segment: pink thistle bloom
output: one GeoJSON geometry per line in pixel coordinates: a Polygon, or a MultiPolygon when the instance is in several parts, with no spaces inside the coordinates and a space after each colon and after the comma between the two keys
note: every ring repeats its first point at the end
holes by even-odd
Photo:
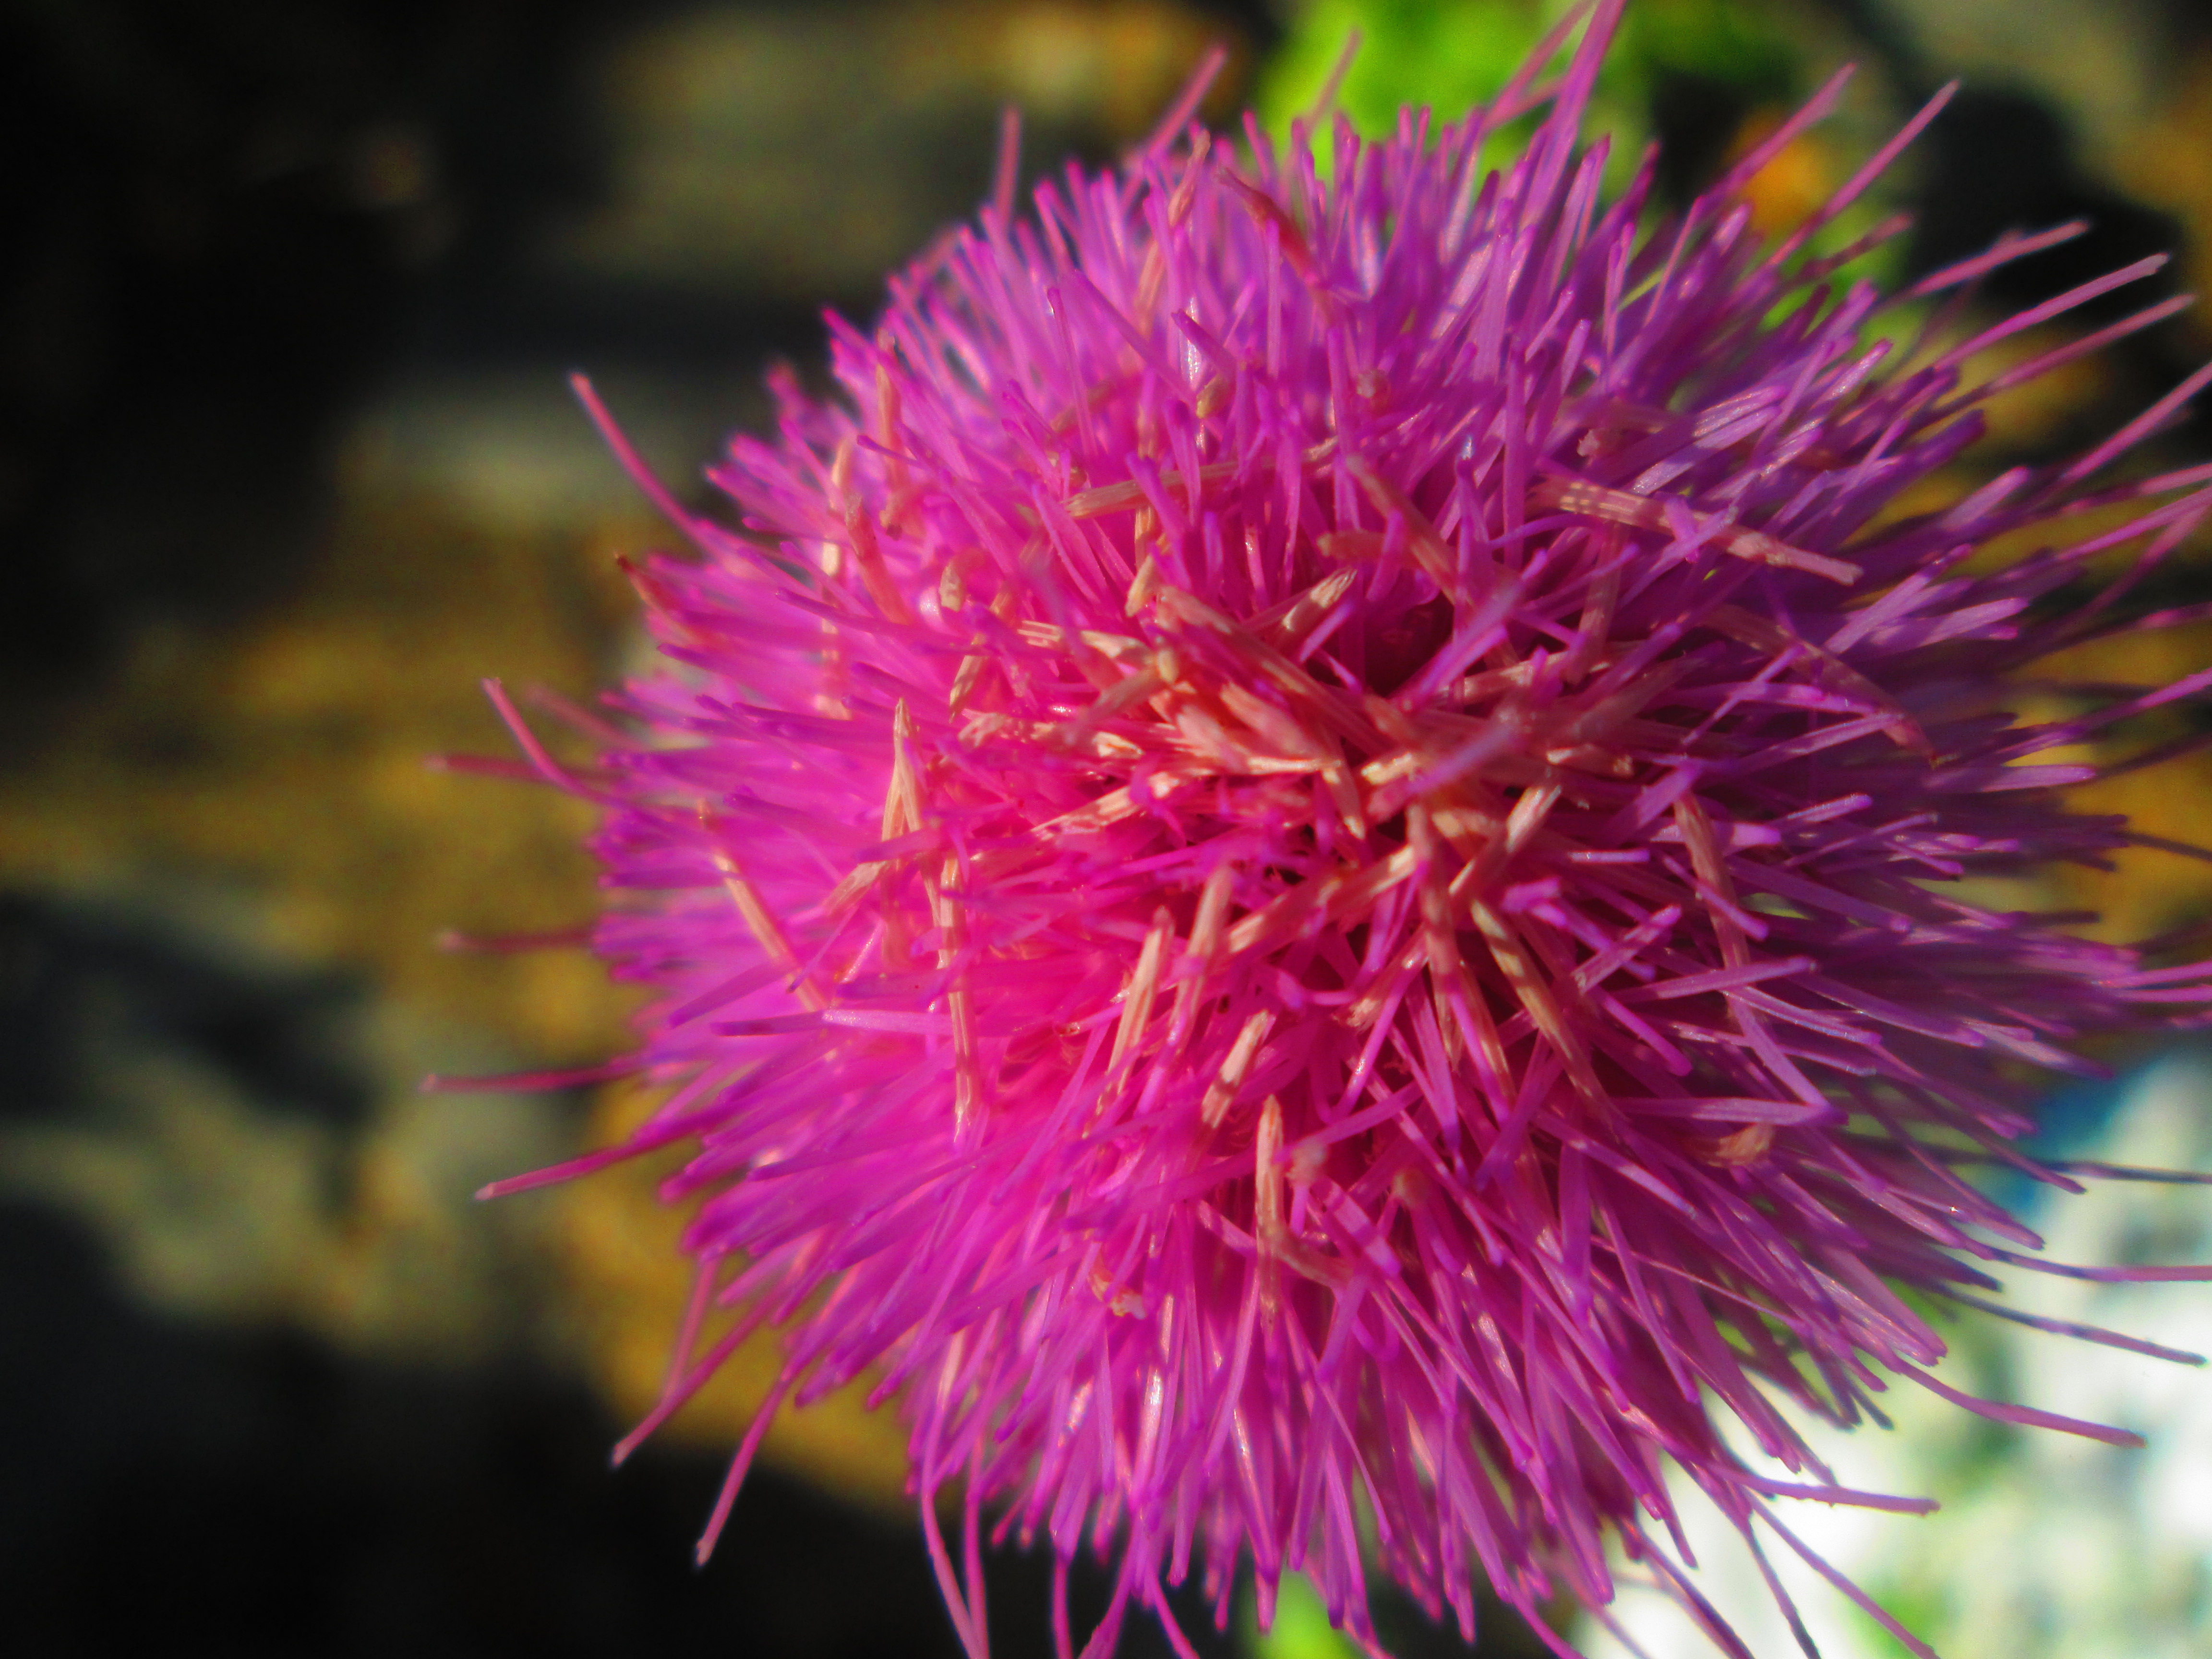
{"type": "MultiPolygon", "coordinates": [[[[789,1358],[762,1418],[866,1375],[903,1400],[925,1529],[962,1640],[983,1654],[982,1544],[1042,1541],[1065,1571],[1087,1543],[1116,1587],[1089,1654],[1194,1570],[1224,1613],[1248,1559],[1265,1617],[1282,1571],[1311,1574],[1334,1620],[1370,1646],[1365,1576],[1378,1570],[1470,1632],[1478,1581],[1529,1615],[1561,1590],[1604,1608],[1610,1543],[1698,1610],[1662,1476],[1679,1469],[1743,1531],[1800,1550],[1775,1500],[1933,1507],[1840,1488],[1773,1402],[1850,1425],[1899,1377],[2000,1420],[2134,1437],[1949,1389],[1924,1305],[1981,1302],[1994,1268],[2198,1279],[2203,1269],[2061,1267],[1966,1176],[1984,1164],[2072,1183],[2017,1150],[2044,1068],[2079,1069],[2085,1040],[2176,1028],[2207,998],[2212,970],[2080,938],[2063,917],[1988,909],[1960,882],[2102,859],[2132,839],[2123,822],[2069,811],[2062,791],[2095,769],[2050,755],[2212,684],[2212,669],[2152,691],[2084,688],[2085,714],[2030,726],[2007,713],[2007,678],[2061,647],[2198,617],[2129,605],[2129,587],[2212,508],[2209,469],[2091,489],[2207,379],[2203,374],[2072,465],[2009,472],[1933,517],[1885,514],[1978,434],[1970,355],[2148,270],[2124,270],[1961,344],[1894,350],[1868,329],[1894,302],[1807,247],[1934,112],[1925,112],[1813,222],[1771,247],[1748,232],[1741,185],[1836,97],[1833,85],[1673,225],[1642,229],[1648,173],[1609,206],[1578,125],[1619,7],[1611,0],[1554,85],[1529,72],[1486,112],[1369,144],[1339,129],[1324,175],[1304,146],[1212,141],[1181,111],[1121,169],[1012,192],[898,278],[873,332],[834,324],[834,398],[781,381],[777,438],[736,440],[710,478],[738,505],[743,534],[659,497],[701,551],[637,573],[666,667],[610,699],[631,725],[592,773],[538,768],[606,808],[596,849],[626,902],[597,932],[617,975],[654,991],[633,1065],[671,1092],[629,1152],[687,1142],[699,1300],[740,1310],[737,1333],[701,1352],[695,1313],[659,1421],[762,1322],[783,1328],[789,1358]],[[2140,502],[2124,527],[1988,569],[1970,561],[1990,539],[2114,501],[2140,502]],[[1519,160],[1482,176],[1483,140],[1527,110],[1549,109],[1519,160]],[[1801,1477],[1771,1480],[1732,1450],[1722,1422],[1801,1477]],[[965,1539],[940,1535],[935,1498],[962,1491],[965,1539]],[[2100,587],[2100,553],[2128,543],[2139,558],[2100,587]]],[[[1909,296],[1952,290],[2064,232],[2015,239],[1909,296]]]]}

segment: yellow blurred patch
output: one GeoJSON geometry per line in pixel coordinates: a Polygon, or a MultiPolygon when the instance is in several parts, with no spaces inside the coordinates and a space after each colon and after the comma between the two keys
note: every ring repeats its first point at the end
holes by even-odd
{"type": "MultiPolygon", "coordinates": [[[[679,1237],[696,1205],[662,1205],[656,1188],[684,1161],[683,1149],[672,1149],[630,1161],[570,1185],[562,1193],[556,1231],[560,1259],[596,1385],[620,1416],[635,1421],[659,1401],[669,1372],[671,1351],[691,1294],[694,1273],[679,1237]]],[[[894,1409],[866,1410],[866,1383],[854,1383],[802,1409],[785,1408],[764,1437],[762,1455],[874,1508],[908,1513],[906,1432],[894,1409]]],[[[766,1329],[741,1344],[711,1380],[659,1432],[666,1440],[720,1450],[732,1449],[749,1428],[784,1362],[778,1333],[766,1329]]],[[[644,1121],[658,1101],[657,1091],[623,1083],[600,1091],[588,1139],[595,1146],[616,1144],[644,1121]]],[[[700,1351],[710,1347],[718,1328],[711,1323],[700,1338],[700,1351]]]]}
{"type": "MultiPolygon", "coordinates": [[[[1831,199],[1844,177],[1840,155],[1818,132],[1808,132],[1796,137],[1753,176],[1742,189],[1741,198],[1751,209],[1753,228],[1760,237],[1772,240],[1795,230],[1831,199]]],[[[1732,166],[1765,143],[1784,125],[1785,112],[1763,109],[1747,118],[1730,145],[1727,159],[1732,166]]]]}
{"type": "MultiPolygon", "coordinates": [[[[2130,848],[2116,854],[2112,872],[2063,866],[2052,874],[2063,903],[2099,911],[2099,921],[2084,932],[2118,944],[2137,941],[2212,913],[2212,863],[2157,848],[2130,848]]],[[[2072,789],[2067,797],[2073,810],[2096,814],[2124,814],[2133,829],[2145,835],[2190,844],[2203,844],[2212,819],[2212,756],[2196,755],[2072,789]]],[[[2212,664],[2212,624],[2142,635],[2077,647],[2039,665],[2036,678],[2098,685],[2149,687],[2170,683],[2212,664]]],[[[2181,733],[2179,720],[2153,719],[2151,729],[2065,758],[2112,760],[2181,733]]]]}

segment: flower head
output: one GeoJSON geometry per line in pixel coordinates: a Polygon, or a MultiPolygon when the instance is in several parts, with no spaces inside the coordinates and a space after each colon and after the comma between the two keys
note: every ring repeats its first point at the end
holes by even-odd
{"type": "MultiPolygon", "coordinates": [[[[1673,224],[1647,232],[1642,185],[1607,205],[1577,128],[1619,6],[1604,3],[1556,85],[1525,76],[1467,122],[1310,149],[1218,141],[1176,119],[1128,164],[1001,201],[900,277],[873,331],[834,325],[834,397],[782,383],[777,437],[736,440],[711,477],[738,506],[742,532],[666,502],[701,551],[636,573],[666,666],[612,699],[640,734],[573,784],[609,809],[596,848],[624,902],[598,931],[617,975],[653,988],[636,1063],[672,1092],[630,1149],[688,1141],[701,1294],[785,1328],[789,1358],[770,1407],[872,1374],[903,1396],[924,1521],[963,1639],[983,1650],[973,1561],[986,1534],[1107,1558],[1118,1589],[1091,1651],[1188,1571],[1226,1601],[1238,1570],[1310,1572],[1339,1622],[1365,1638],[1369,1570],[1469,1622],[1479,1580],[1526,1612],[1564,1589],[1601,1608],[1614,1545],[1701,1607],[1668,1537],[1672,1465],[1744,1528],[1792,1542],[1778,1498],[1928,1507],[1838,1489],[1773,1401],[1850,1425],[1944,1352],[1922,1310],[1968,1298],[2038,1242],[1966,1177],[1978,1159],[2065,1180],[2016,1152],[2038,1077],[2093,1036],[2159,1026],[2208,979],[1980,902],[1965,880],[2103,857],[2130,840],[2122,823],[2070,812],[2060,791],[2090,769],[2043,756],[2207,683],[2087,695],[2088,712],[2031,726],[2007,713],[2008,677],[2063,646],[2154,624],[2089,574],[2130,538],[2154,560],[2212,505],[2191,475],[2107,489],[2142,504],[2124,528],[1989,568],[1978,549],[2081,507],[2090,480],[2166,417],[2194,384],[2072,465],[2008,473],[1942,514],[1894,517],[1897,500],[1977,436],[1960,364],[1984,341],[1901,351],[1869,331],[1890,301],[1807,246],[1865,182],[1777,247],[1749,234],[1741,184],[1834,97],[1834,87],[1673,224]],[[1548,107],[1523,155],[1485,177],[1477,154],[1504,123],[1548,107]],[[968,1549],[947,1548],[931,1499],[963,1489],[968,1549]],[[1801,1479],[1757,1474],[1722,1433],[1727,1421],[1801,1479]]],[[[2027,238],[1920,286],[1924,298],[2051,240],[2027,238]]],[[[687,1335],[672,1403],[716,1363],[687,1335]]],[[[1962,1396],[1984,1415],[2125,1437],[1962,1396]]]]}

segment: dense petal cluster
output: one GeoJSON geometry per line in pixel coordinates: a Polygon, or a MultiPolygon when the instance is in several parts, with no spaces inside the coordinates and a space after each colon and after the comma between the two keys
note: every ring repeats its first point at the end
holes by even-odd
{"type": "MultiPolygon", "coordinates": [[[[671,1091],[631,1149],[690,1141],[701,1301],[741,1310],[736,1334],[679,1359],[672,1403],[761,1322],[784,1326],[790,1358],[770,1407],[872,1375],[904,1396],[918,1492],[965,1491],[967,1547],[929,1535],[963,1639],[983,1650],[975,1552],[994,1534],[1106,1558],[1118,1589],[1091,1648],[1189,1571],[1226,1603],[1239,1568],[1311,1573],[1339,1622],[1364,1635],[1367,1571],[1469,1622],[1480,1582],[1527,1611],[1563,1590],[1605,1604],[1609,1541],[1700,1606],[1668,1536],[1672,1465],[1745,1528],[1790,1540],[1778,1497],[1917,1505],[1838,1490],[1773,1402],[1852,1424],[1892,1379],[1923,1383],[1944,1345],[1903,1288],[1966,1302],[2038,1243],[1965,1177],[1979,1160],[2065,1179],[2015,1153],[2038,1076],[2094,1036],[2172,1023],[2208,978],[1978,901],[1966,881],[2109,855],[2129,832],[2064,804],[2088,766],[2047,755],[2203,685],[2086,690],[2063,719],[2028,726],[2007,711],[2008,679],[2060,647],[2160,623],[2088,580],[2124,544],[2155,559],[2212,505],[2191,476],[2107,489],[2142,503],[2124,527],[1991,567],[1978,549],[2080,510],[2091,479],[2170,416],[2189,388],[2072,465],[2011,472],[1934,517],[1889,510],[1978,433],[1960,365],[1984,342],[1894,349],[1868,328],[1888,301],[1807,247],[1866,182],[1778,247],[1753,236],[1737,192],[1796,123],[1677,221],[1650,231],[1643,184],[1608,205],[1577,130],[1615,8],[1603,5],[1562,79],[1521,83],[1468,121],[1311,152],[1182,125],[1112,173],[1072,171],[1014,215],[1008,197],[898,279],[875,331],[835,330],[835,398],[781,386],[779,435],[736,441],[711,478],[738,505],[743,532],[665,502],[701,550],[637,572],[665,666],[613,699],[635,733],[565,781],[608,807],[596,849],[627,902],[599,926],[599,949],[654,995],[635,1063],[671,1091]],[[1485,176],[1484,141],[1528,110],[1548,111],[1519,159],[1485,176]],[[1720,1421],[1802,1475],[1778,1484],[1731,1450],[1720,1421]]],[[[2107,1435],[2014,1406],[1971,1410],[2107,1435]]],[[[2036,241],[1923,283],[1923,298],[2036,241]]]]}

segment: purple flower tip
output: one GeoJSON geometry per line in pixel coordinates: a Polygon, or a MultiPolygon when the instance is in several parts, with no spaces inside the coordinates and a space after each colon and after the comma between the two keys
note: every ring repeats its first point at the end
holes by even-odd
{"type": "MultiPolygon", "coordinates": [[[[2124,823],[2067,810],[2086,739],[2209,682],[2079,691],[2074,716],[2026,726],[2008,711],[2009,678],[2056,649],[2195,617],[2129,605],[2130,585],[2212,508],[2207,470],[2088,489],[2206,377],[2070,465],[2008,472],[1945,513],[1898,518],[1892,506],[1978,435],[1964,360],[2042,314],[1901,351],[1869,329],[1895,299],[1832,276],[1863,250],[1808,251],[1859,187],[1775,247],[1760,244],[1738,198],[1762,151],[1670,225],[1646,229],[1646,173],[1610,204],[1577,129],[1619,5],[1600,4],[1565,75],[1452,125],[1410,112],[1381,143],[1336,131],[1325,176],[1304,143],[1224,142],[1176,120],[1118,172],[1070,171],[1017,216],[991,209],[900,276],[872,332],[834,322],[835,398],[781,380],[777,438],[736,440],[710,477],[742,513],[742,533],[664,501],[702,554],[635,571],[666,666],[609,700],[628,723],[592,773],[536,768],[606,808],[595,848],[620,893],[596,940],[618,975],[653,989],[635,1066],[671,1091],[629,1150],[686,1142],[699,1300],[784,1328],[789,1357],[768,1409],[869,1376],[904,1402],[923,1523],[963,1641],[985,1653],[980,1548],[1006,1536],[1108,1562],[1115,1595],[1085,1653],[1194,1570],[1224,1618],[1237,1574],[1310,1573],[1340,1625],[1371,1648],[1365,1583],[1378,1571],[1471,1632],[1478,1583],[1530,1615],[1563,1590],[1602,1609],[1619,1550],[1698,1608],[1663,1477],[1680,1470],[1743,1530],[1799,1549],[1776,1499],[1929,1507],[1838,1487],[1775,1402],[1849,1425],[1898,1377],[1999,1419],[2125,1437],[1942,1385],[1929,1304],[1979,1302],[1994,1266],[2039,1267],[2038,1241],[1966,1177],[1984,1163],[2071,1184],[2014,1149],[2045,1067],[2075,1067],[2086,1039],[2177,1027],[2207,996],[2212,969],[2081,939],[2062,916],[1990,909],[1967,884],[2129,845],[2124,823]],[[2124,526],[1993,568],[1972,558],[1990,540],[2114,500],[2137,502],[2124,526]],[[1527,108],[1549,110],[1519,160],[1483,176],[1484,138],[1527,108]],[[1721,1423],[1801,1476],[1772,1480],[1734,1451],[1721,1423]],[[937,1494],[963,1492],[965,1540],[939,1535],[937,1494]]],[[[737,1340],[699,1352],[694,1318],[659,1420],[737,1340]]],[[[1912,291],[1924,299],[2042,243],[2020,238],[1912,291]]]]}

